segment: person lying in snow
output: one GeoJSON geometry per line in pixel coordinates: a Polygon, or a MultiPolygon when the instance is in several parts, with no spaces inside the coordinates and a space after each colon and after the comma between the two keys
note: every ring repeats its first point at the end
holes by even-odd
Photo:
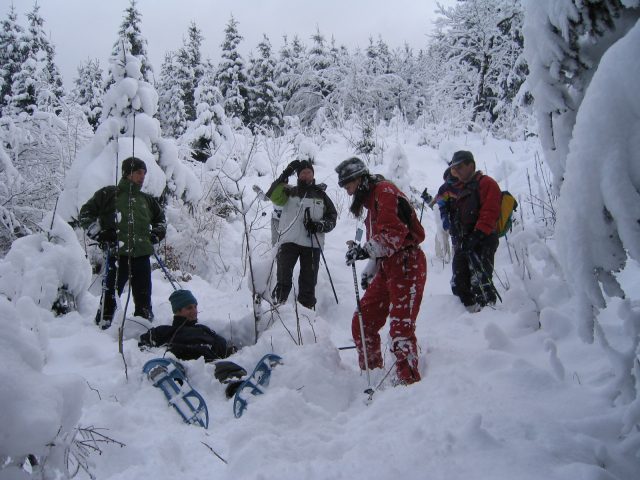
{"type": "Polygon", "coordinates": [[[153,328],[141,335],[138,343],[139,347],[152,347],[167,346],[169,351],[182,360],[192,360],[204,357],[205,362],[211,362],[228,357],[237,351],[236,347],[228,343],[227,340],[205,325],[197,323],[198,318],[197,301],[190,290],[175,290],[169,298],[174,316],[172,325],[163,325],[153,328]]]}

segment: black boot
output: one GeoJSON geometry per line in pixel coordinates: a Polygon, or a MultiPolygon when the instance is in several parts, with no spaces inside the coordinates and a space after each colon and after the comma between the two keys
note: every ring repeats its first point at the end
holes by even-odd
{"type": "Polygon", "coordinates": [[[146,319],[150,322],[153,322],[154,316],[153,312],[151,308],[152,307],[143,307],[139,309],[136,308],[134,312],[134,316],[136,316],[141,317],[146,319]]]}
{"type": "Polygon", "coordinates": [[[107,314],[101,315],[101,310],[99,309],[96,314],[95,318],[95,322],[102,330],[106,330],[110,327],[112,322],[113,316],[107,314]]]}

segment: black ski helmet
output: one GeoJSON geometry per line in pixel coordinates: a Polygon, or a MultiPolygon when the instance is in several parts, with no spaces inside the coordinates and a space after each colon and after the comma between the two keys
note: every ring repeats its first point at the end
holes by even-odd
{"type": "Polygon", "coordinates": [[[370,174],[368,169],[362,160],[356,157],[351,157],[341,162],[335,169],[338,174],[338,183],[340,187],[344,187],[344,185],[355,179],[370,174]]]}

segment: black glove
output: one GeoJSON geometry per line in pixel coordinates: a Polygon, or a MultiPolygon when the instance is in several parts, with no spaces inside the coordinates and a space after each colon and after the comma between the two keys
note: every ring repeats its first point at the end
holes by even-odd
{"type": "Polygon", "coordinates": [[[291,162],[287,166],[282,173],[281,177],[285,177],[287,178],[294,173],[299,166],[300,165],[300,161],[299,160],[295,160],[291,162]]]}
{"type": "Polygon", "coordinates": [[[486,235],[482,232],[478,230],[474,230],[471,234],[464,237],[462,241],[461,247],[464,252],[469,253],[475,251],[479,244],[485,239],[486,235]]]}
{"type": "Polygon", "coordinates": [[[311,234],[320,233],[324,232],[323,231],[324,226],[323,222],[319,221],[314,221],[309,218],[305,217],[304,222],[303,221],[305,229],[311,234]]]}
{"type": "Polygon", "coordinates": [[[369,258],[369,253],[362,247],[358,244],[355,244],[351,247],[350,247],[345,256],[346,265],[350,266],[354,264],[356,260],[360,260],[369,258]]]}
{"type": "Polygon", "coordinates": [[[95,240],[102,244],[111,244],[117,242],[117,231],[111,229],[101,231],[96,235],[95,240]]]}
{"type": "Polygon", "coordinates": [[[433,200],[433,196],[432,195],[428,193],[427,188],[425,188],[421,195],[421,197],[425,203],[429,203],[433,200]]]}
{"type": "Polygon", "coordinates": [[[152,232],[150,235],[150,240],[153,245],[158,244],[160,241],[160,239],[157,234],[152,232]]]}

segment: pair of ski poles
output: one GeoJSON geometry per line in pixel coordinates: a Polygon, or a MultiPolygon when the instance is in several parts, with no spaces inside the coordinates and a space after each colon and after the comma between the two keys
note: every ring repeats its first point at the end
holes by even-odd
{"type": "Polygon", "coordinates": [[[471,271],[481,274],[481,278],[476,281],[486,304],[487,300],[487,293],[485,289],[487,285],[500,301],[502,304],[502,299],[491,278],[487,274],[485,269],[481,260],[475,252],[469,252],[468,256],[469,260],[469,267],[471,271]]]}
{"type": "MultiPolygon", "coordinates": [[[[339,303],[337,295],[327,263],[325,258],[324,253],[316,232],[312,232],[314,233],[309,235],[313,235],[311,238],[311,247],[314,248],[313,243],[313,238],[315,238],[317,244],[320,251],[321,256],[326,269],[332,290],[337,304],[339,303]]],[[[310,213],[310,209],[307,207],[304,214],[304,224],[311,221],[310,213]]]]}

